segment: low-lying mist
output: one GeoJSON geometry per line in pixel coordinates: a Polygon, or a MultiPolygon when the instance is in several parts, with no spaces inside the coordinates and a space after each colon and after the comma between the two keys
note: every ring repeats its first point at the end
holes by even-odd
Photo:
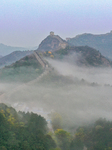
{"type": "MultiPolygon", "coordinates": [[[[77,55],[74,56],[74,53],[72,57],[71,55],[66,57],[62,60],[60,61],[58,60],[48,59],[48,62],[61,74],[65,76],[68,76],[75,77],[81,80],[82,79],[83,79],[89,82],[94,82],[100,84],[108,84],[112,85],[112,68],[108,67],[94,67],[90,66],[88,67],[84,66],[80,66],[76,65],[76,61],[78,60],[77,58],[75,62],[73,59],[76,58],[77,55]]],[[[80,59],[82,58],[80,55],[80,59]]]]}
{"type": "MultiPolygon", "coordinates": [[[[18,110],[27,111],[33,111],[42,115],[47,118],[48,118],[48,114],[53,111],[57,112],[62,116],[63,120],[63,124],[65,127],[67,126],[71,127],[75,125],[80,125],[90,123],[101,117],[104,118],[108,118],[106,119],[112,120],[112,99],[111,101],[112,95],[112,86],[111,88],[112,82],[112,69],[110,68],[101,68],[79,67],[71,63],[64,60],[62,61],[57,61],[52,59],[46,60],[51,64],[54,69],[53,71],[46,75],[42,77],[39,81],[34,84],[28,85],[27,84],[24,86],[18,89],[11,93],[10,92],[2,97],[2,102],[7,104],[7,103],[12,105],[13,106],[18,110]]],[[[5,86],[9,88],[9,91],[11,91],[10,87],[13,85],[0,84],[0,90],[2,90],[2,86],[5,87],[5,86]]],[[[3,91],[5,91],[5,88],[3,88],[3,91]]]]}

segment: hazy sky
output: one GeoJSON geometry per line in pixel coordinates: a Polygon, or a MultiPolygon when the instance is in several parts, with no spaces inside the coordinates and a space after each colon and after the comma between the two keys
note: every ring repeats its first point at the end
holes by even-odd
{"type": "Polygon", "coordinates": [[[112,0],[0,0],[0,43],[3,43],[7,45],[18,46],[38,46],[39,43],[48,35],[50,31],[53,31],[60,36],[65,39],[67,37],[73,37],[78,34],[87,33],[92,33],[97,34],[102,33],[106,33],[112,30],[112,0]]]}

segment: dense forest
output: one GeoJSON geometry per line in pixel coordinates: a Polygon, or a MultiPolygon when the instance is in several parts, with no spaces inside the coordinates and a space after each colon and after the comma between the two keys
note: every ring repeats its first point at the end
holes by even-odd
{"type": "Polygon", "coordinates": [[[72,132],[68,132],[68,131],[62,128],[62,124],[60,115],[56,113],[54,113],[51,117],[52,123],[51,121],[52,129],[52,130],[48,128],[47,123],[47,122],[43,117],[32,112],[22,112],[20,111],[18,112],[13,108],[1,103],[0,106],[0,150],[81,150],[85,149],[90,150],[112,150],[112,122],[106,120],[101,118],[98,120],[93,124],[86,126],[79,127],[73,131],[72,132]]]}
{"type": "Polygon", "coordinates": [[[15,109],[11,107],[9,107],[3,104],[0,104],[0,150],[48,150],[57,146],[51,136],[47,134],[47,124],[46,120],[42,117],[36,114],[32,113],[19,112],[17,113],[15,109]]]}

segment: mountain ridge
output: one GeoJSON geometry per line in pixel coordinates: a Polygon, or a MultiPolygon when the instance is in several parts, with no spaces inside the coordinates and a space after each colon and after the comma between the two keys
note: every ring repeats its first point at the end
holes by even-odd
{"type": "Polygon", "coordinates": [[[31,55],[29,54],[33,53],[33,51],[15,51],[1,58],[0,59],[0,67],[4,67],[6,65],[11,65],[9,64],[13,63],[26,56],[27,55],[31,55]]]}
{"type": "Polygon", "coordinates": [[[54,35],[54,32],[50,32],[50,35],[49,35],[40,43],[38,48],[37,51],[49,51],[47,50],[51,51],[58,50],[61,48],[64,48],[69,44],[58,35],[54,35]]]}
{"type": "Polygon", "coordinates": [[[73,38],[67,38],[67,42],[71,45],[76,46],[87,46],[92,47],[98,50],[105,56],[112,59],[112,30],[111,32],[103,34],[96,34],[86,33],[78,35],[73,38]]]}
{"type": "Polygon", "coordinates": [[[83,66],[81,65],[89,66],[100,67],[102,66],[107,67],[111,67],[111,61],[109,60],[105,57],[98,51],[95,49],[88,46],[69,46],[64,49],[61,49],[57,51],[56,51],[53,53],[54,57],[63,59],[63,56],[70,56],[74,57],[73,56],[75,53],[75,57],[73,58],[72,58],[74,62],[77,64],[83,66]]]}
{"type": "Polygon", "coordinates": [[[15,51],[23,51],[36,49],[37,46],[26,48],[28,47],[23,47],[9,46],[2,43],[0,43],[0,54],[1,56],[5,56],[15,51]]]}

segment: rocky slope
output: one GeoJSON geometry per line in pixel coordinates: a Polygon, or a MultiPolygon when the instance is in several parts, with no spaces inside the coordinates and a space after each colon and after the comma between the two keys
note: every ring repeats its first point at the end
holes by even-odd
{"type": "Polygon", "coordinates": [[[64,48],[68,45],[67,42],[57,35],[54,35],[54,33],[52,34],[51,32],[50,35],[45,38],[40,44],[38,49],[36,50],[41,51],[50,51],[59,50],[60,48],[64,48]]]}

